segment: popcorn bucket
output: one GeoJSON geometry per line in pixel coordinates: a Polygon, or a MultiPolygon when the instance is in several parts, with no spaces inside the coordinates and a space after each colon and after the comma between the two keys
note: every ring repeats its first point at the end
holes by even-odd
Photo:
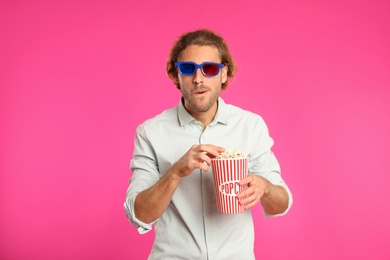
{"type": "Polygon", "coordinates": [[[244,207],[239,204],[239,200],[235,197],[248,187],[238,185],[238,182],[243,179],[248,175],[248,157],[245,158],[223,159],[212,159],[212,169],[213,171],[215,188],[217,204],[219,212],[225,214],[236,214],[241,213],[245,211],[244,207]]]}

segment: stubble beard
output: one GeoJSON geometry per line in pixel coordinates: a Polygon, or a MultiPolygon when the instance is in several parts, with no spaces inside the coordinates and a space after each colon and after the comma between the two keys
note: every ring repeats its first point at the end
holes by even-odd
{"type": "MultiPolygon", "coordinates": [[[[212,92],[210,88],[202,86],[196,88],[191,90],[191,92],[182,91],[182,94],[185,102],[185,106],[192,111],[198,113],[203,113],[209,111],[212,106],[217,102],[220,92],[221,91],[212,92]],[[203,89],[208,91],[211,95],[209,99],[205,104],[201,104],[194,99],[196,98],[193,98],[193,93],[199,89],[203,89]]],[[[206,97],[201,98],[205,100],[206,97]]]]}

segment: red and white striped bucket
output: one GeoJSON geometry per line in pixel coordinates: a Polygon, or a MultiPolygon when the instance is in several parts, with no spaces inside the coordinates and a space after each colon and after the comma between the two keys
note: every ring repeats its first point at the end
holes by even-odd
{"type": "Polygon", "coordinates": [[[227,214],[236,214],[241,213],[245,211],[244,207],[239,204],[239,201],[236,197],[237,195],[246,189],[246,187],[238,185],[238,182],[243,179],[248,175],[248,158],[238,158],[234,159],[212,159],[212,167],[214,178],[216,196],[218,208],[220,213],[227,214]]]}

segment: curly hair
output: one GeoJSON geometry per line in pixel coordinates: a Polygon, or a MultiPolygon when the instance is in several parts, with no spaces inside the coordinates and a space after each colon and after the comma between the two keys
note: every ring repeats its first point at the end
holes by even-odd
{"type": "Polygon", "coordinates": [[[179,61],[180,56],[182,51],[187,47],[192,45],[205,46],[213,46],[217,48],[221,59],[221,63],[228,67],[227,75],[228,79],[225,83],[222,84],[222,89],[226,89],[229,81],[233,80],[236,69],[236,65],[230,53],[227,45],[225,41],[221,36],[210,30],[206,29],[200,29],[192,32],[188,32],[180,36],[173,46],[170,53],[169,58],[166,65],[166,72],[168,76],[172,79],[178,89],[180,89],[177,73],[178,73],[175,62],[179,61]]]}

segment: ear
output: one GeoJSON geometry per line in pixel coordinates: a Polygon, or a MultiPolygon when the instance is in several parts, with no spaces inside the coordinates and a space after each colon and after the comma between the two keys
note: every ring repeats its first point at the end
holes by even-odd
{"type": "Polygon", "coordinates": [[[221,75],[222,83],[225,83],[227,81],[227,77],[228,67],[226,64],[221,70],[221,75]]]}
{"type": "Polygon", "coordinates": [[[174,79],[173,80],[174,84],[178,86],[180,85],[180,83],[178,79],[176,78],[174,79]]]}
{"type": "Polygon", "coordinates": [[[174,84],[178,85],[180,83],[178,78],[176,77],[170,77],[174,84]]]}
{"type": "Polygon", "coordinates": [[[169,78],[173,81],[174,84],[179,84],[179,81],[177,73],[172,74],[174,73],[170,73],[168,74],[167,74],[169,78]]]}

